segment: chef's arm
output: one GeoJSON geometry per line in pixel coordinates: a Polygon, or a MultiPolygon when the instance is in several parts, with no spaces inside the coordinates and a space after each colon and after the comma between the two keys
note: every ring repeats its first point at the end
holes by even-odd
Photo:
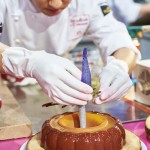
{"type": "Polygon", "coordinates": [[[139,15],[143,15],[150,14],[150,3],[145,4],[141,5],[140,12],[139,10],[139,15]]]}
{"type": "Polygon", "coordinates": [[[128,65],[129,69],[129,73],[131,73],[131,71],[135,68],[136,64],[136,57],[137,57],[135,52],[127,48],[121,48],[119,49],[113,53],[113,56],[118,59],[125,61],[128,65]]]}

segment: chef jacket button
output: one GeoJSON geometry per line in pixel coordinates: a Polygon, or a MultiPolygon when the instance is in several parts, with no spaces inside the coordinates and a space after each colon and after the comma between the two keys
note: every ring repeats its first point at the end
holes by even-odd
{"type": "Polygon", "coordinates": [[[21,41],[20,39],[15,39],[15,43],[16,45],[20,45],[21,41]]]}
{"type": "Polygon", "coordinates": [[[19,20],[19,16],[14,16],[14,21],[18,22],[17,21],[19,20]]]}

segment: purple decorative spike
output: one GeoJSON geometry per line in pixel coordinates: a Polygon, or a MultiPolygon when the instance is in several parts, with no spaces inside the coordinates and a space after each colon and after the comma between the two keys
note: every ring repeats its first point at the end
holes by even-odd
{"type": "Polygon", "coordinates": [[[82,65],[82,76],[81,81],[91,86],[91,75],[88,63],[87,54],[87,50],[85,47],[83,51],[82,65]]]}

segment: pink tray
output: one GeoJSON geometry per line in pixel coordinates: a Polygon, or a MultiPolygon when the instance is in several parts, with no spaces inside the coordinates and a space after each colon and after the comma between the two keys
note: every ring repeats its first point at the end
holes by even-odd
{"type": "MultiPolygon", "coordinates": [[[[145,128],[145,121],[139,121],[137,122],[125,123],[123,124],[125,128],[136,134],[140,139],[140,140],[144,142],[148,149],[149,150],[150,150],[150,142],[146,139],[145,128]]],[[[10,140],[0,141],[0,150],[19,150],[23,143],[25,142],[30,138],[22,138],[20,139],[16,139],[10,140]]]]}

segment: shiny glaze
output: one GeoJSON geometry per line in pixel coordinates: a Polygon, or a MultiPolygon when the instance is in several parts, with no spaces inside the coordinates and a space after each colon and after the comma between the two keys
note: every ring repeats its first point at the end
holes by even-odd
{"type": "Polygon", "coordinates": [[[103,127],[99,130],[99,126],[94,127],[88,127],[84,129],[81,128],[65,127],[60,124],[58,122],[63,116],[72,114],[74,119],[75,118],[76,118],[78,123],[78,121],[77,117],[75,117],[74,113],[66,113],[54,116],[50,119],[46,121],[45,122],[42,127],[41,146],[46,150],[121,150],[125,143],[125,131],[120,121],[116,118],[108,114],[95,112],[87,112],[90,113],[94,113],[102,116],[102,117],[110,119],[113,123],[112,122],[112,126],[110,126],[111,122],[103,127]],[[57,124],[57,122],[58,123],[58,127],[57,124]]]}

